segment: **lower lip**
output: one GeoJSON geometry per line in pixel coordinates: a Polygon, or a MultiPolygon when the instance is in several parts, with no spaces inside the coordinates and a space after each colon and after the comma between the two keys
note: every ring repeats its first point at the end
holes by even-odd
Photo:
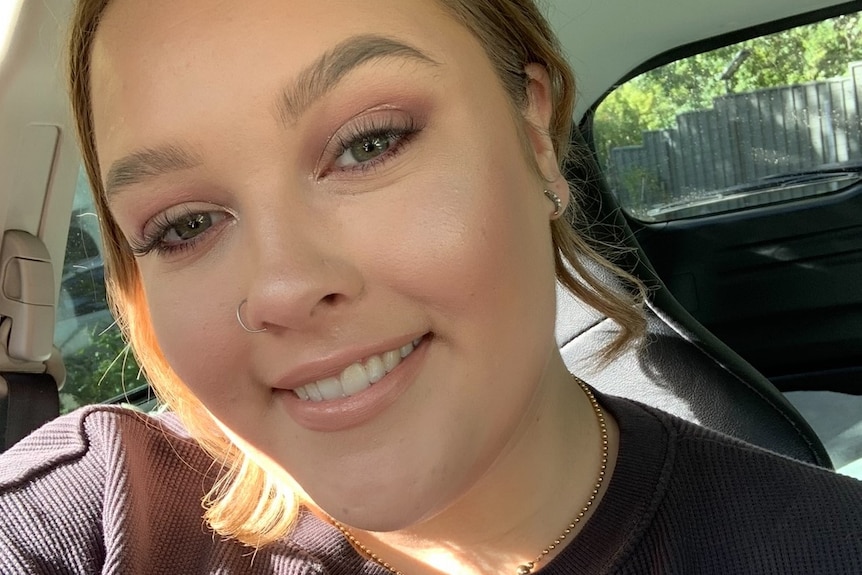
{"type": "Polygon", "coordinates": [[[302,400],[291,390],[273,390],[277,398],[282,401],[290,416],[300,425],[308,430],[327,432],[339,431],[364,424],[379,415],[395,402],[412,384],[424,359],[431,338],[427,335],[414,350],[398,366],[379,381],[361,392],[351,397],[319,402],[302,400]]]}

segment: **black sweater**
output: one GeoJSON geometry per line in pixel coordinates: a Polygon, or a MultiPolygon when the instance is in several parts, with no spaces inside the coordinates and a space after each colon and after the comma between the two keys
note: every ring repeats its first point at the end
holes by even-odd
{"type": "MultiPolygon", "coordinates": [[[[333,527],[305,513],[290,538],[256,551],[213,534],[202,524],[200,498],[213,480],[211,462],[188,437],[173,416],[148,417],[119,407],[90,407],[53,421],[0,457],[0,574],[146,573],[151,574],[346,574],[387,575],[385,570],[357,554],[333,527]]],[[[599,396],[603,405],[617,420],[620,430],[620,453],[606,494],[579,536],[539,572],[544,575],[585,573],[718,575],[745,574],[862,574],[862,482],[787,459],[623,399],[599,396]]]]}

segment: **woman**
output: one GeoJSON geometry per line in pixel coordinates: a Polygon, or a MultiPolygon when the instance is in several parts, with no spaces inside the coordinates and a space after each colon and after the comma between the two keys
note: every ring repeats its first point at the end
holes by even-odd
{"type": "Polygon", "coordinates": [[[588,304],[625,326],[606,360],[636,340],[644,327],[638,301],[605,288],[581,263],[587,259],[638,285],[593,252],[562,217],[573,198],[559,167],[566,153],[573,94],[572,78],[547,26],[531,0],[311,0],[187,1],[82,0],[77,8],[71,47],[72,97],[84,154],[104,229],[110,293],[119,318],[154,387],[176,415],[154,420],[115,409],[93,408],[53,423],[8,455],[0,505],[7,515],[0,558],[14,572],[61,572],[492,573],[811,573],[843,572],[858,565],[858,484],[695,428],[658,412],[615,398],[599,397],[567,371],[554,342],[555,277],[588,304]],[[200,496],[206,493],[206,528],[201,527],[200,496]],[[772,536],[775,525],[795,530],[772,536]],[[767,492],[778,497],[757,505],[767,492]]]}

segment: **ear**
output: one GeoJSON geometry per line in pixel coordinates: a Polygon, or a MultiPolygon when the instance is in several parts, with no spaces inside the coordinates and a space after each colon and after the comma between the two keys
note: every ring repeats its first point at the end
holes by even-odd
{"type": "Polygon", "coordinates": [[[525,131],[529,142],[529,148],[535,159],[536,164],[544,181],[546,188],[554,192],[562,201],[563,212],[570,201],[570,192],[568,184],[560,171],[555,149],[549,134],[549,130],[554,112],[553,106],[551,82],[549,75],[545,67],[539,64],[531,63],[524,66],[528,81],[527,86],[527,101],[523,113],[525,121],[525,131]]]}

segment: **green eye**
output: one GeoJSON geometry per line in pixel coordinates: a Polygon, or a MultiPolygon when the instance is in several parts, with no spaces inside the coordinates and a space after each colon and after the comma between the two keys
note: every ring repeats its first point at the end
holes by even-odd
{"type": "Polygon", "coordinates": [[[374,136],[362,139],[354,143],[345,150],[345,155],[349,155],[351,158],[343,158],[343,165],[349,165],[355,163],[363,163],[374,159],[389,150],[393,142],[391,136],[374,136]]]}
{"type": "Polygon", "coordinates": [[[213,220],[211,214],[207,213],[195,213],[183,218],[173,224],[173,226],[169,229],[165,239],[168,241],[176,240],[183,241],[191,240],[208,229],[213,225],[213,220]]]}
{"type": "Polygon", "coordinates": [[[333,158],[331,165],[335,169],[344,173],[359,171],[360,173],[384,163],[399,152],[412,136],[419,131],[412,117],[402,111],[387,112],[385,117],[368,117],[356,120],[344,126],[331,137],[324,154],[326,158],[333,158]]]}
{"type": "Polygon", "coordinates": [[[210,232],[218,229],[219,225],[226,221],[232,215],[222,209],[198,211],[184,210],[178,212],[179,208],[175,208],[170,211],[157,215],[148,225],[149,229],[144,231],[144,237],[139,240],[130,240],[130,246],[136,257],[142,257],[154,252],[163,255],[172,254],[181,250],[191,249],[202,239],[206,239],[210,232]]]}

